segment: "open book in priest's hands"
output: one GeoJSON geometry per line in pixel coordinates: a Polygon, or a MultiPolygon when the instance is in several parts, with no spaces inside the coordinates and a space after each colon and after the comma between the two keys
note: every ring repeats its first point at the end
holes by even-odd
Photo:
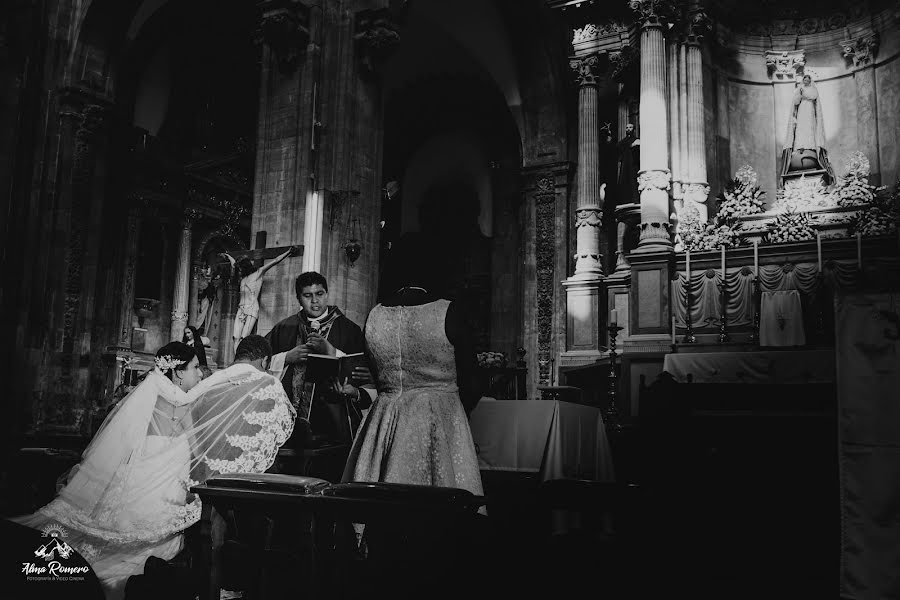
{"type": "Polygon", "coordinates": [[[306,368],[305,380],[312,383],[323,384],[330,383],[334,378],[342,382],[351,378],[354,367],[365,365],[364,353],[355,353],[341,356],[335,356],[319,354],[308,354],[306,368]]]}

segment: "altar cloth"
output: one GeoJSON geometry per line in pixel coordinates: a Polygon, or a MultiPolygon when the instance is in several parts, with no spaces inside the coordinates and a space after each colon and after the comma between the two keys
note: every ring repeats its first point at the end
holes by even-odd
{"type": "Polygon", "coordinates": [[[560,401],[518,400],[506,401],[485,398],[481,400],[471,414],[470,425],[478,454],[479,465],[482,470],[493,470],[538,473],[541,481],[565,478],[575,478],[599,481],[614,481],[613,461],[600,408],[560,401]]]}
{"type": "Polygon", "coordinates": [[[818,350],[798,350],[743,352],[694,353],[687,352],[666,354],[662,368],[681,383],[686,383],[690,375],[692,383],[709,383],[724,384],[737,383],[760,384],[793,384],[830,383],[835,381],[835,363],[833,349],[818,350]]]}

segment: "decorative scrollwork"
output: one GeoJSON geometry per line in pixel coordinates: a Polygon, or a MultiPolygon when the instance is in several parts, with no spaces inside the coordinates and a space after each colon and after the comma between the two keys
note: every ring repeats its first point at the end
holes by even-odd
{"type": "Polygon", "coordinates": [[[582,227],[590,226],[593,227],[599,227],[602,223],[602,213],[600,209],[581,209],[576,211],[576,230],[582,227]]]}
{"type": "Polygon", "coordinates": [[[840,45],[843,56],[852,62],[853,67],[860,67],[871,63],[874,59],[878,49],[879,43],[879,37],[877,32],[856,38],[842,41],[840,45]]]}
{"type": "Polygon", "coordinates": [[[552,318],[553,314],[555,255],[556,246],[555,233],[555,202],[556,198],[555,183],[552,173],[537,178],[538,186],[535,193],[536,211],[536,242],[535,246],[536,260],[538,352],[538,377],[539,385],[549,385],[551,381],[550,371],[552,344],[552,318]]]}
{"type": "Polygon", "coordinates": [[[646,190],[655,190],[668,191],[671,186],[671,179],[669,171],[660,170],[642,171],[638,177],[638,186],[639,192],[646,190]]]}
{"type": "Polygon", "coordinates": [[[278,0],[264,0],[260,5],[262,12],[259,29],[256,33],[256,40],[269,46],[276,56],[280,69],[284,72],[291,72],[295,69],[300,55],[305,50],[309,40],[309,8],[300,3],[288,4],[278,0]]]}
{"type": "Polygon", "coordinates": [[[575,58],[570,60],[570,67],[575,73],[577,83],[581,86],[597,84],[597,72],[599,64],[599,60],[596,53],[582,58],[575,58]]]}
{"type": "Polygon", "coordinates": [[[805,50],[797,50],[793,51],[766,51],[765,56],[766,64],[771,74],[780,79],[788,78],[793,79],[803,71],[806,63],[805,58],[805,50]]]}

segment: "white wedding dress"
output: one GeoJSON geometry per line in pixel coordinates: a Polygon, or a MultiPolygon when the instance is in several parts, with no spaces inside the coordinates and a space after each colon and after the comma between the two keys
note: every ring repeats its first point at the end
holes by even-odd
{"type": "Polygon", "coordinates": [[[199,520],[201,502],[188,489],[216,473],[260,473],[272,466],[278,450],[292,433],[295,412],[279,380],[248,365],[235,365],[213,375],[186,394],[156,369],[111,412],[57,497],[34,514],[12,520],[38,530],[53,524],[65,528],[65,541],[89,561],[109,600],[122,598],[128,577],[142,572],[145,562],[151,555],[169,561],[183,548],[183,530],[199,520]]]}

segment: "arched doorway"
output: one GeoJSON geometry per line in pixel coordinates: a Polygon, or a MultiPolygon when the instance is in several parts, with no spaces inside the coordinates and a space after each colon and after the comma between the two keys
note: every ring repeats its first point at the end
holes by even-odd
{"type": "MultiPolygon", "coordinates": [[[[380,296],[391,291],[392,269],[391,247],[404,233],[422,233],[434,251],[429,261],[441,282],[438,294],[467,304],[479,351],[498,350],[513,356],[521,337],[522,322],[520,268],[523,233],[517,216],[520,200],[521,141],[517,122],[518,90],[512,52],[501,18],[491,2],[474,4],[469,8],[479,13],[478,24],[487,30],[469,37],[438,3],[427,2],[412,6],[400,51],[387,66],[385,81],[386,95],[384,163],[384,182],[389,182],[384,196],[380,296]],[[423,62],[418,58],[428,55],[430,60],[423,62]]],[[[453,8],[454,15],[466,12],[453,8]]]]}

